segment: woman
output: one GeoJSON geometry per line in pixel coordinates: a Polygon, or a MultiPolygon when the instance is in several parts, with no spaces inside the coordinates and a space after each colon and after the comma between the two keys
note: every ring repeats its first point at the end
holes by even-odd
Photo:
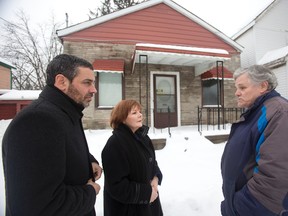
{"type": "Polygon", "coordinates": [[[232,125],[231,132],[222,157],[221,167],[223,180],[223,190],[224,200],[221,205],[222,216],[265,216],[288,215],[288,128],[288,102],[274,90],[278,84],[275,75],[268,69],[260,65],[256,65],[245,69],[239,69],[234,74],[238,106],[246,109],[238,122],[232,125]]]}
{"type": "Polygon", "coordinates": [[[147,126],[142,125],[142,119],[141,106],[136,100],[122,100],[116,105],[111,114],[110,124],[113,129],[113,134],[108,140],[102,152],[102,163],[105,175],[104,194],[104,216],[163,216],[161,205],[158,194],[158,183],[160,186],[162,179],[162,174],[157,164],[155,156],[155,152],[151,141],[147,134],[149,129],[147,126]]]}

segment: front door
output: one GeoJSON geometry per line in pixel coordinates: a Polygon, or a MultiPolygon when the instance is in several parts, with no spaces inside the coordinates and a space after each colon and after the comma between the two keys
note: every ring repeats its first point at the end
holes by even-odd
{"type": "Polygon", "coordinates": [[[164,75],[154,74],[153,78],[154,90],[154,124],[155,128],[158,128],[173,127],[177,126],[177,104],[176,79],[176,75],[164,75]]]}

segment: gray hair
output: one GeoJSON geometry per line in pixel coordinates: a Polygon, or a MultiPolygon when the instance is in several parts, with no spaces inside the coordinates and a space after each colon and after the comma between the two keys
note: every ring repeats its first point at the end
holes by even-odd
{"type": "Polygon", "coordinates": [[[277,79],[275,75],[271,70],[264,66],[260,65],[254,65],[247,68],[240,68],[235,71],[233,75],[234,80],[235,80],[240,76],[245,73],[247,73],[252,82],[256,83],[254,84],[259,84],[265,81],[269,82],[268,83],[268,89],[266,90],[270,91],[276,88],[278,84],[277,79]]]}

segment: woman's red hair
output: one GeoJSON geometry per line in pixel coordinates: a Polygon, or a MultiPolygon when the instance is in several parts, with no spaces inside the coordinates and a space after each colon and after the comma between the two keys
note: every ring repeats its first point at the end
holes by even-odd
{"type": "Polygon", "coordinates": [[[121,100],[113,109],[111,113],[110,120],[110,126],[114,129],[118,128],[120,124],[124,122],[126,119],[130,111],[135,107],[140,109],[141,111],[141,107],[140,103],[135,100],[121,100]]]}

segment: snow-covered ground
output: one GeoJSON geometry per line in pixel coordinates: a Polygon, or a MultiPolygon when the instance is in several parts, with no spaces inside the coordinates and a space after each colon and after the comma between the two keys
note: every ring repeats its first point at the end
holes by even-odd
{"type": "MultiPolygon", "coordinates": [[[[183,126],[181,127],[171,128],[171,138],[167,129],[150,129],[149,134],[150,138],[166,138],[166,146],[161,150],[156,151],[157,160],[163,174],[163,180],[162,184],[159,188],[160,197],[164,214],[166,216],[220,216],[220,203],[223,198],[221,188],[222,181],[220,170],[220,162],[225,143],[213,144],[203,136],[210,134],[225,134],[229,133],[230,127],[225,130],[215,130],[203,131],[201,136],[197,130],[197,126],[183,126]]],[[[85,130],[86,137],[88,142],[91,153],[101,162],[101,151],[110,135],[113,130],[85,130]]],[[[5,207],[3,167],[1,164],[0,171],[0,215],[4,215],[5,207]]],[[[103,216],[103,185],[104,177],[99,180],[102,189],[97,198],[96,205],[97,216],[103,216]]],[[[0,141],[2,150],[2,136],[11,120],[0,120],[0,141]]],[[[0,157],[2,163],[2,153],[0,157]]]]}

